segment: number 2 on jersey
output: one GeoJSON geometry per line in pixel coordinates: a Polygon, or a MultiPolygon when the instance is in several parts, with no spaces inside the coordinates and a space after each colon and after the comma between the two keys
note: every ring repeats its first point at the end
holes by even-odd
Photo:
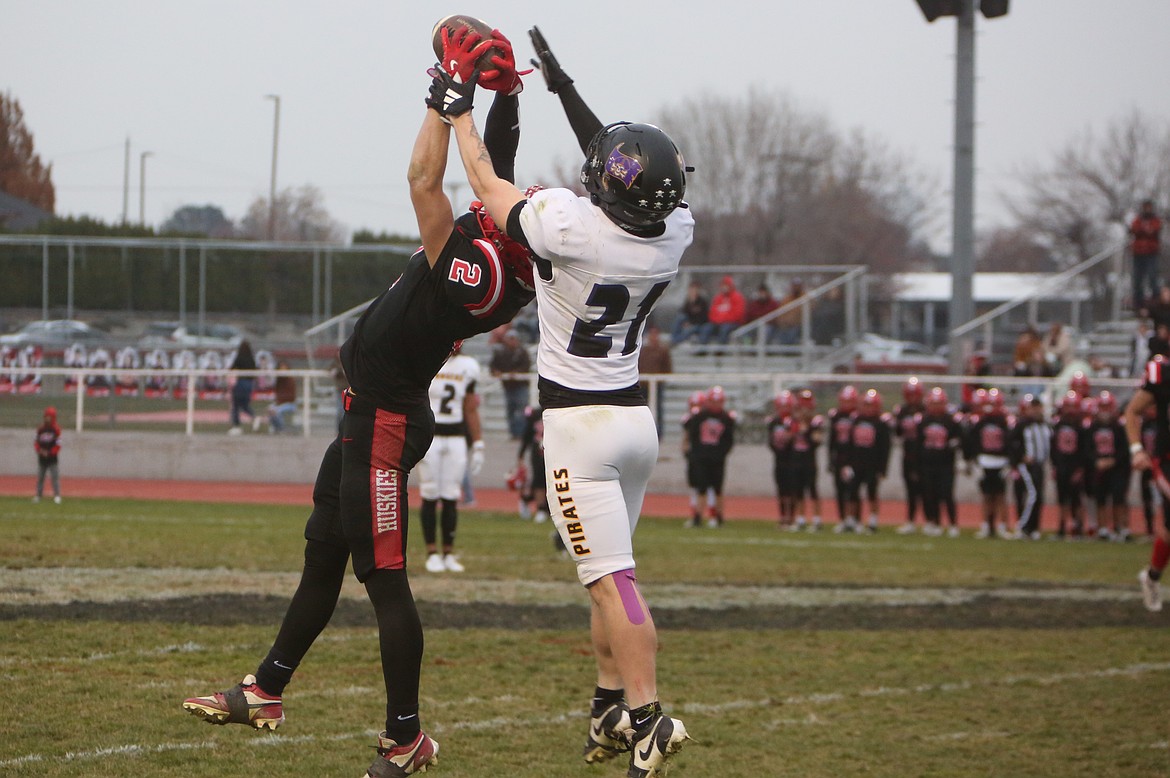
{"type": "MultiPolygon", "coordinates": [[[[630,293],[628,288],[619,284],[594,284],[586,301],[587,305],[602,308],[602,313],[595,319],[588,321],[577,319],[567,349],[574,356],[589,358],[606,358],[613,344],[613,336],[601,334],[607,327],[621,322],[630,303],[630,293]]],[[[632,354],[637,348],[641,326],[657,301],[670,282],[663,280],[652,287],[638,305],[635,317],[631,320],[622,345],[621,355],[632,354]]]]}

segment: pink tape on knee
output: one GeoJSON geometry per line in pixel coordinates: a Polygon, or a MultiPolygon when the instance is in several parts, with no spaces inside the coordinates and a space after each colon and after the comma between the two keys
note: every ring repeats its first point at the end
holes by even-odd
{"type": "Polygon", "coordinates": [[[627,617],[632,624],[639,625],[645,622],[646,616],[641,604],[636,585],[636,579],[633,569],[625,569],[612,574],[614,582],[626,612],[627,617]]]}

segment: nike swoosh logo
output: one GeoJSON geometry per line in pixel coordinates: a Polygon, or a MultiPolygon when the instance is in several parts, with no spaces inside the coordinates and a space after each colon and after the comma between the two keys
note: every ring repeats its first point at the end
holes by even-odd
{"type": "Polygon", "coordinates": [[[274,665],[282,669],[290,670],[294,669],[293,668],[274,660],[274,665]]]}
{"type": "Polygon", "coordinates": [[[397,718],[400,721],[405,721],[417,717],[417,714],[411,714],[409,715],[398,715],[397,718]]]}
{"type": "Polygon", "coordinates": [[[638,756],[640,760],[644,761],[648,761],[654,750],[654,744],[652,740],[648,745],[644,753],[640,752],[638,756]]]}
{"type": "Polygon", "coordinates": [[[643,719],[638,720],[634,722],[634,728],[639,729],[655,717],[651,715],[643,719]]]}

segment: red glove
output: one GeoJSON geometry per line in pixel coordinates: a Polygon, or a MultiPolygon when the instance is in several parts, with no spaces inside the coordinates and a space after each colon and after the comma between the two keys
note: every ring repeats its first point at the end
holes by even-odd
{"type": "MultiPolygon", "coordinates": [[[[452,32],[444,26],[441,31],[443,50],[442,67],[450,75],[460,82],[465,83],[469,82],[476,69],[476,64],[480,57],[495,43],[493,39],[483,40],[481,35],[465,25],[452,32]]],[[[497,71],[487,71],[492,73],[497,71]]]]}
{"type": "Polygon", "coordinates": [[[50,454],[54,456],[58,455],[61,448],[60,445],[56,445],[51,448],[50,454]]]}
{"type": "Polygon", "coordinates": [[[523,84],[519,76],[531,73],[531,69],[519,73],[516,69],[516,64],[511,42],[496,28],[492,33],[492,46],[498,53],[493,54],[489,60],[496,69],[486,70],[482,72],[479,84],[483,88],[504,93],[508,95],[518,95],[523,89],[523,84]]]}

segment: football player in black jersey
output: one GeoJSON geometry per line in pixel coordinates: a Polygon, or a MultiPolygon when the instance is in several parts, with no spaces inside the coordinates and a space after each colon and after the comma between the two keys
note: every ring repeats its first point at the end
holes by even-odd
{"type": "MultiPolygon", "coordinates": [[[[436,111],[427,108],[412,154],[407,178],[423,244],[400,277],[367,308],[340,353],[348,383],[341,433],[326,450],[314,489],[314,508],[306,525],[305,567],[274,645],[255,673],[230,690],[184,701],[184,708],[214,724],[238,723],[274,729],[283,721],[281,695],[292,674],[333,613],[351,555],[356,577],[363,582],[376,612],[387,701],[385,725],[368,775],[383,778],[413,774],[434,761],[438,745],[421,731],[417,697],[424,637],[406,573],[407,475],[428,449],[435,426],[428,399],[429,384],[458,341],[507,323],[534,297],[530,253],[501,233],[479,204],[455,220],[443,186],[451,130],[436,111]]],[[[506,52],[494,60],[500,70],[512,72],[493,102],[483,134],[499,176],[511,180],[519,133],[517,97],[520,88],[510,45],[496,30],[490,43],[506,52]]],[[[457,32],[444,54],[444,65],[454,68],[475,67],[477,34],[457,32]]]]}
{"type": "Polygon", "coordinates": [[[1165,356],[1158,354],[1146,365],[1141,386],[1127,405],[1124,417],[1132,468],[1139,471],[1151,470],[1155,481],[1163,492],[1163,521],[1155,524],[1156,531],[1149,565],[1138,574],[1146,609],[1159,612],[1162,608],[1160,580],[1170,557],[1170,493],[1166,480],[1170,472],[1170,365],[1165,356]],[[1153,456],[1148,455],[1142,442],[1141,430],[1143,414],[1150,405],[1156,408],[1156,425],[1155,452],[1153,456]]]}

